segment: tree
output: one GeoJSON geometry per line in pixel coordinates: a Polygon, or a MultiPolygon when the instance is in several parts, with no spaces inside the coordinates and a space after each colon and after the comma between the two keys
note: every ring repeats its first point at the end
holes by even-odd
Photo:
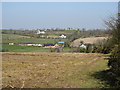
{"type": "Polygon", "coordinates": [[[109,57],[108,59],[109,61],[108,60],[108,65],[110,68],[111,73],[112,71],[111,76],[116,80],[112,82],[115,83],[116,86],[120,88],[120,18],[119,17],[120,17],[118,13],[118,17],[119,18],[113,18],[112,16],[111,20],[105,22],[106,24],[109,28],[110,32],[110,36],[111,38],[110,39],[112,43],[111,44],[112,48],[113,47],[109,57]]]}

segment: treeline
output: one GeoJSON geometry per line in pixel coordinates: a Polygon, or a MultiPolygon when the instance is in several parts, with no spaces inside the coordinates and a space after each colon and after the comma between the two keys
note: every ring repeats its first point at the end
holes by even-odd
{"type": "MultiPolygon", "coordinates": [[[[108,35],[108,31],[106,30],[102,30],[98,29],[94,30],[63,30],[59,29],[61,30],[55,29],[56,30],[52,29],[47,29],[46,31],[46,35],[52,34],[59,35],[59,34],[63,34],[67,35],[67,38],[71,41],[69,42],[75,41],[73,40],[83,37],[81,38],[87,37],[96,36],[94,37],[107,36],[108,35]]],[[[2,30],[2,32],[0,33],[5,34],[15,34],[20,35],[33,37],[37,37],[36,34],[37,30],[15,30],[12,29],[8,30],[2,30]]]]}
{"type": "Polygon", "coordinates": [[[14,34],[26,36],[32,36],[30,37],[34,36],[35,31],[33,30],[17,30],[9,29],[11,30],[7,29],[8,30],[4,29],[3,29],[1,33],[4,34],[14,34]]]}

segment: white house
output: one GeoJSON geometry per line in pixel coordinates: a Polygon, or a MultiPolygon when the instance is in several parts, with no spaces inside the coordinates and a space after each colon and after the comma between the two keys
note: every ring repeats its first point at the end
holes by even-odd
{"type": "Polygon", "coordinates": [[[62,38],[66,38],[66,35],[63,34],[58,37],[62,38]]]}
{"type": "Polygon", "coordinates": [[[38,29],[37,34],[45,34],[45,31],[41,31],[39,30],[38,29]]]}
{"type": "Polygon", "coordinates": [[[9,43],[9,45],[14,45],[14,43],[9,43]]]}
{"type": "Polygon", "coordinates": [[[85,48],[86,50],[87,46],[83,44],[79,46],[82,48],[85,48]]]}

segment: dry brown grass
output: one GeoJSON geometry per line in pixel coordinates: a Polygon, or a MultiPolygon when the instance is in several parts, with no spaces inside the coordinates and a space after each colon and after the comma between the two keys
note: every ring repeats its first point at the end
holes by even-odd
{"type": "Polygon", "coordinates": [[[2,71],[3,77],[3,87],[7,87],[30,88],[73,88],[92,88],[99,87],[102,85],[98,83],[101,81],[94,79],[91,75],[91,74],[97,71],[105,69],[107,67],[106,65],[106,61],[103,59],[104,55],[100,54],[94,54],[88,53],[90,54],[84,53],[32,53],[28,52],[30,53],[2,53],[3,59],[2,63],[3,65],[3,73],[2,71]]]}
{"type": "Polygon", "coordinates": [[[77,39],[71,43],[71,46],[77,46],[78,47],[80,43],[80,41],[84,41],[82,42],[92,44],[98,42],[96,41],[107,39],[107,37],[86,37],[88,38],[83,38],[77,39]]]}

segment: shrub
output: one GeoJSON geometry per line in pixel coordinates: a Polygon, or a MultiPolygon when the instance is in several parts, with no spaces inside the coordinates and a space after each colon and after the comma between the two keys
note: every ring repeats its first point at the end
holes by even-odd
{"type": "Polygon", "coordinates": [[[108,65],[114,73],[118,74],[119,76],[120,74],[120,45],[115,45],[114,49],[112,50],[110,55],[108,59],[109,59],[108,65]]]}
{"type": "Polygon", "coordinates": [[[8,52],[10,50],[6,49],[3,49],[0,51],[4,52],[8,52]]]}
{"type": "Polygon", "coordinates": [[[72,52],[86,52],[86,49],[85,48],[75,47],[77,48],[72,48],[72,52]]]}
{"type": "Polygon", "coordinates": [[[110,30],[110,34],[112,38],[111,37],[112,44],[111,44],[113,48],[112,49],[112,50],[108,59],[109,61],[108,60],[108,65],[110,68],[112,74],[111,75],[114,79],[115,77],[115,81],[112,82],[115,83],[115,86],[120,88],[120,18],[115,19],[117,18],[110,18],[112,19],[106,22],[106,23],[110,30]]]}
{"type": "Polygon", "coordinates": [[[80,48],[80,51],[78,52],[84,52],[85,54],[86,50],[85,48],[80,48]]]}
{"type": "Polygon", "coordinates": [[[117,80],[115,81],[114,81],[116,86],[119,87],[120,87],[120,45],[115,45],[115,46],[111,52],[111,53],[108,59],[109,61],[108,62],[108,66],[109,66],[112,73],[111,76],[115,78],[117,80]]]}

